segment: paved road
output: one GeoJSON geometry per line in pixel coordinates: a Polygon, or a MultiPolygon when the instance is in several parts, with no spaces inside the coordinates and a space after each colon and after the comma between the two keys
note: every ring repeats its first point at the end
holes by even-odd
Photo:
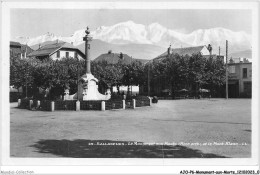
{"type": "Polygon", "coordinates": [[[124,110],[110,111],[57,111],[53,112],[33,111],[16,108],[17,103],[11,103],[11,133],[11,156],[16,157],[166,157],[234,157],[238,158],[251,156],[251,100],[247,99],[232,99],[228,100],[220,99],[213,99],[195,100],[191,99],[189,100],[160,100],[158,104],[154,104],[150,107],[124,110]],[[157,143],[158,145],[147,146],[143,143],[157,143]],[[164,146],[159,144],[164,142],[164,146]]]}

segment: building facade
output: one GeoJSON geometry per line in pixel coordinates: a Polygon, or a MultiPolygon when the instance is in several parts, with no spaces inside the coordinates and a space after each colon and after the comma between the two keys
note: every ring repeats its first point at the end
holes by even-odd
{"type": "Polygon", "coordinates": [[[134,61],[139,61],[143,64],[144,64],[150,60],[141,59],[137,59],[132,57],[127,54],[121,53],[123,52],[119,53],[113,53],[112,50],[110,50],[106,53],[102,54],[93,60],[95,62],[101,62],[105,61],[109,64],[117,64],[120,60],[122,64],[130,64],[134,61]]]}
{"type": "Polygon", "coordinates": [[[10,41],[10,57],[17,58],[27,58],[27,55],[31,53],[32,51],[33,53],[33,48],[32,50],[29,46],[21,44],[18,42],[10,41]]]}
{"type": "Polygon", "coordinates": [[[55,43],[49,44],[43,46],[39,45],[39,48],[33,52],[28,55],[30,57],[34,57],[41,60],[49,58],[53,60],[59,60],[63,58],[73,58],[78,59],[80,60],[85,58],[84,53],[83,53],[77,48],[71,44],[65,42],[61,42],[57,41],[55,43]]]}
{"type": "Polygon", "coordinates": [[[228,89],[229,93],[228,93],[230,98],[249,97],[253,96],[252,95],[252,62],[251,62],[247,59],[243,58],[245,59],[239,59],[239,61],[234,61],[237,59],[230,59],[229,63],[228,64],[228,69],[229,73],[228,80],[228,89]]]}

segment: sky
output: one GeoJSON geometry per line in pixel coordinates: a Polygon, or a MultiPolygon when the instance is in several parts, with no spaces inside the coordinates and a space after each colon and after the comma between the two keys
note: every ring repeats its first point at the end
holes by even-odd
{"type": "Polygon", "coordinates": [[[131,20],[137,23],[148,25],[155,22],[160,24],[168,28],[185,33],[189,33],[198,29],[205,29],[217,27],[221,27],[236,31],[244,31],[250,34],[252,29],[251,10],[233,10],[199,9],[193,10],[187,9],[153,10],[130,10],[124,9],[120,10],[106,9],[35,9],[11,9],[11,39],[12,39],[18,36],[29,37],[35,37],[50,32],[57,36],[68,36],[73,35],[74,31],[82,29],[88,26],[93,30],[100,26],[110,26],[122,22],[131,20]]]}

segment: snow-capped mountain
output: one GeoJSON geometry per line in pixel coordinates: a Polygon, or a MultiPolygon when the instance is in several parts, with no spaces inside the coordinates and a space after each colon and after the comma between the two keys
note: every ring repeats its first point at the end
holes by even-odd
{"type": "MultiPolygon", "coordinates": [[[[109,26],[101,26],[94,30],[92,28],[91,34],[93,37],[93,39],[100,40],[107,43],[120,45],[125,44],[138,44],[153,45],[162,47],[167,48],[171,42],[172,46],[176,48],[178,47],[194,46],[211,44],[213,47],[213,52],[217,53],[219,45],[224,51],[225,45],[225,41],[228,40],[229,42],[230,50],[234,52],[249,49],[251,48],[251,35],[248,34],[242,31],[238,32],[235,32],[228,29],[222,28],[200,29],[187,34],[175,31],[176,30],[169,29],[157,23],[153,23],[147,26],[141,24],[137,24],[132,21],[128,21],[109,26]]],[[[57,36],[53,34],[49,33],[33,38],[17,37],[17,41],[30,46],[38,44],[47,41],[53,41],[59,39],[67,42],[72,43],[76,46],[83,43],[82,39],[85,34],[85,29],[75,31],[73,35],[67,37],[57,36]]]]}

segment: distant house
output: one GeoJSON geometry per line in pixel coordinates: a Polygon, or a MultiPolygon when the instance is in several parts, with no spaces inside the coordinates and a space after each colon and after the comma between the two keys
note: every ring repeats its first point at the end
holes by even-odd
{"type": "Polygon", "coordinates": [[[27,45],[23,45],[22,43],[21,48],[21,57],[23,58],[27,58],[28,55],[34,51],[34,50],[27,45]]]}
{"type": "Polygon", "coordinates": [[[33,48],[32,50],[29,46],[21,44],[18,42],[10,41],[10,57],[21,58],[26,58],[28,54],[31,54],[29,53],[33,52],[33,48]]]}
{"type": "Polygon", "coordinates": [[[17,42],[10,41],[10,56],[13,57],[21,58],[21,44],[17,42]]]}
{"type": "Polygon", "coordinates": [[[84,59],[85,58],[84,53],[83,53],[77,48],[71,44],[64,42],[59,42],[57,39],[57,42],[49,44],[47,44],[43,46],[39,45],[39,48],[33,52],[28,55],[30,57],[35,57],[41,60],[48,58],[50,58],[53,60],[59,60],[65,57],[67,58],[71,57],[72,58],[84,59]]]}
{"type": "MultiPolygon", "coordinates": [[[[126,54],[120,53],[113,53],[111,50],[107,52],[109,53],[102,54],[95,59],[94,58],[94,62],[101,62],[105,61],[109,64],[117,64],[120,60],[121,62],[121,63],[126,65],[130,64],[134,61],[138,61],[144,64],[150,60],[138,59],[133,58],[126,54]]],[[[132,94],[139,94],[139,86],[131,86],[130,89],[132,94]]],[[[126,94],[127,92],[128,87],[124,86],[120,86],[119,89],[120,93],[122,93],[126,94]]],[[[112,91],[115,92],[117,92],[117,88],[115,87],[113,87],[112,91]]]]}
{"type": "Polygon", "coordinates": [[[149,61],[150,60],[138,59],[133,58],[126,54],[120,53],[113,53],[110,49],[110,51],[107,52],[109,53],[102,54],[95,59],[94,58],[94,62],[100,62],[105,61],[109,64],[115,64],[119,62],[120,60],[122,64],[131,64],[131,62],[135,61],[139,61],[143,64],[149,61]]]}
{"type": "Polygon", "coordinates": [[[230,98],[245,97],[251,97],[252,95],[252,64],[251,59],[241,58],[231,58],[228,63],[229,74],[228,81],[228,93],[230,98]]]}
{"type": "Polygon", "coordinates": [[[169,47],[167,50],[167,51],[160,55],[155,58],[154,59],[154,60],[158,60],[166,58],[169,55],[173,54],[177,54],[182,56],[189,55],[187,56],[192,56],[194,54],[200,54],[204,57],[208,59],[210,56],[214,59],[218,58],[223,59],[224,59],[224,56],[220,56],[213,54],[211,54],[211,52],[205,45],[203,46],[188,47],[180,48],[173,48],[169,47]]]}

